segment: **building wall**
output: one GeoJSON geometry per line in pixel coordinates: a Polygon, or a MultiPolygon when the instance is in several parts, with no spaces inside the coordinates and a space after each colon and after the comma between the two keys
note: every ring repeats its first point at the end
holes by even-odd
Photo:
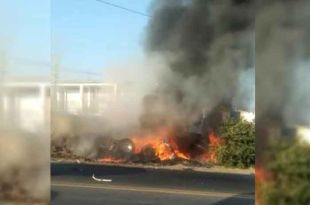
{"type": "MultiPolygon", "coordinates": [[[[52,93],[52,88],[50,84],[46,83],[8,83],[6,85],[1,99],[3,103],[0,104],[2,107],[0,115],[1,117],[1,121],[0,125],[8,128],[19,129],[31,132],[48,132],[50,123],[51,111],[51,102],[50,97],[52,93]]],[[[104,115],[105,109],[108,109],[109,104],[114,102],[112,101],[116,95],[116,85],[112,84],[92,83],[93,84],[85,83],[67,83],[57,85],[56,94],[55,111],[64,114],[71,114],[78,115],[85,114],[104,115]]]]}

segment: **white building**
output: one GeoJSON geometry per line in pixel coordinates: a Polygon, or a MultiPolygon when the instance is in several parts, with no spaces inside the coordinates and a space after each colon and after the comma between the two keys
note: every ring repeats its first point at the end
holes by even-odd
{"type": "Polygon", "coordinates": [[[50,117],[51,111],[73,114],[80,114],[84,113],[98,115],[104,114],[104,112],[113,101],[117,93],[117,85],[112,83],[88,82],[60,82],[55,86],[48,82],[8,82],[3,85],[3,88],[1,94],[0,112],[1,125],[5,127],[11,127],[33,132],[38,132],[48,130],[50,122],[50,117]],[[51,95],[55,95],[55,98],[51,98],[51,95]],[[52,102],[51,99],[55,99],[52,102]]]}
{"type": "Polygon", "coordinates": [[[103,114],[108,107],[113,101],[117,95],[117,85],[109,83],[89,82],[68,82],[64,83],[58,83],[55,90],[55,106],[54,108],[56,112],[63,112],[73,114],[78,114],[85,113],[98,115],[103,114]]]}

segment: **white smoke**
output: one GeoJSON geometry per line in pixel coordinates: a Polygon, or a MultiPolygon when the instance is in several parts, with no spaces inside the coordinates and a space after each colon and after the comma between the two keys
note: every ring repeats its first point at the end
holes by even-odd
{"type": "Polygon", "coordinates": [[[113,64],[109,68],[104,70],[105,71],[104,80],[110,82],[115,82],[118,86],[118,95],[107,111],[104,115],[105,122],[107,123],[107,127],[116,130],[122,130],[126,131],[130,130],[139,126],[139,118],[142,112],[142,106],[143,98],[148,94],[155,90],[158,85],[158,77],[164,65],[162,59],[159,57],[155,57],[153,58],[148,58],[133,60],[129,60],[122,63],[113,64]]]}
{"type": "Polygon", "coordinates": [[[256,69],[252,68],[241,72],[239,76],[238,81],[237,94],[235,95],[233,100],[234,108],[238,110],[243,110],[251,112],[255,112],[255,70],[256,69]]]}

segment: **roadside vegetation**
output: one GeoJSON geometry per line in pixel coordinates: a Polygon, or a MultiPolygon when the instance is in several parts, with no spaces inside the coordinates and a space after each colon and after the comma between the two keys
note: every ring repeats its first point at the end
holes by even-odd
{"type": "Polygon", "coordinates": [[[288,140],[286,141],[278,142],[272,144],[266,157],[264,171],[269,174],[268,180],[263,180],[260,184],[259,188],[261,204],[271,204],[269,205],[278,204],[286,205],[305,204],[310,204],[310,148],[309,144],[302,143],[296,140],[288,140]]]}
{"type": "Polygon", "coordinates": [[[219,165],[229,166],[227,167],[245,168],[254,167],[255,163],[255,127],[254,123],[251,123],[246,121],[229,119],[230,120],[225,121],[220,129],[219,133],[221,137],[222,141],[221,145],[217,147],[216,152],[219,165]]]}

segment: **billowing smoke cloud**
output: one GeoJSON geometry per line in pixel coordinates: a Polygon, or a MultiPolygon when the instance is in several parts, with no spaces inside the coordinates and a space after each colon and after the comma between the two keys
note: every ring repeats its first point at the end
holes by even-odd
{"type": "Polygon", "coordinates": [[[155,89],[158,83],[156,77],[162,68],[161,59],[157,58],[151,59],[133,59],[120,63],[113,65],[105,71],[105,76],[106,81],[111,82],[115,82],[118,86],[118,95],[105,114],[105,118],[110,128],[116,130],[124,129],[123,132],[128,134],[128,130],[136,129],[139,125],[139,118],[142,112],[142,102],[145,95],[149,93],[155,89]]]}
{"type": "MultiPolygon", "coordinates": [[[[243,83],[239,83],[247,74],[252,72],[247,70],[254,67],[254,28],[254,23],[253,2],[245,0],[235,1],[218,1],[200,0],[184,1],[173,0],[165,1],[161,0],[155,2],[153,6],[154,12],[148,26],[146,49],[150,57],[155,54],[163,56],[167,65],[168,69],[162,72],[159,78],[159,85],[155,94],[164,106],[160,110],[164,115],[173,118],[177,112],[178,116],[177,119],[194,120],[203,111],[208,113],[221,104],[232,106],[233,103],[241,103],[235,107],[245,106],[253,111],[253,105],[254,99],[249,100],[253,95],[244,94],[249,90],[253,91],[254,82],[245,78],[243,83]],[[238,95],[245,100],[234,100],[238,95]]],[[[146,109],[145,118],[151,119],[151,114],[146,109]]]]}
{"type": "Polygon", "coordinates": [[[301,0],[293,1],[287,1],[275,0],[273,1],[260,1],[258,5],[258,10],[256,20],[257,31],[256,34],[256,57],[257,79],[256,83],[257,91],[257,103],[258,117],[266,118],[265,117],[277,119],[279,123],[289,125],[310,125],[309,113],[310,91],[310,85],[308,81],[310,74],[309,57],[310,59],[310,46],[309,41],[310,27],[307,22],[310,18],[309,12],[310,10],[310,5],[308,1],[301,0]]]}
{"type": "Polygon", "coordinates": [[[234,97],[233,102],[234,108],[239,110],[244,110],[248,111],[255,112],[255,70],[256,69],[252,68],[241,72],[239,76],[238,82],[237,93],[234,97]]]}

